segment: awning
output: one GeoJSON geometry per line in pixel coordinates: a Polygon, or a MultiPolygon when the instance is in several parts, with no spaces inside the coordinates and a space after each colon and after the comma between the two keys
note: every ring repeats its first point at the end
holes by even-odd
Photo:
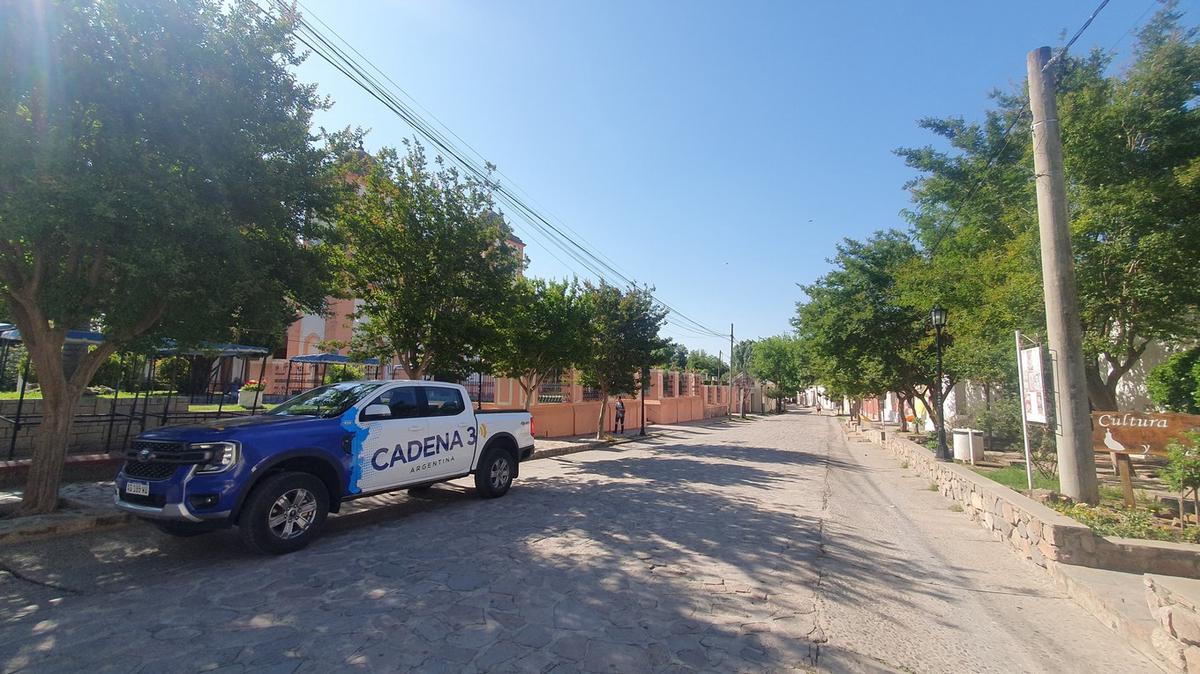
{"type": "Polygon", "coordinates": [[[227,357],[260,356],[269,354],[271,349],[264,347],[225,343],[200,342],[196,346],[189,349],[179,350],[176,346],[174,340],[164,340],[163,346],[156,350],[159,355],[170,354],[192,356],[210,356],[227,357]]]}
{"type": "MultiPolygon", "coordinates": [[[[263,347],[234,344],[201,342],[195,348],[179,351],[175,345],[175,340],[163,340],[163,346],[156,350],[156,354],[163,355],[173,354],[180,355],[236,356],[261,356],[270,353],[270,349],[263,347]]],[[[80,344],[97,345],[106,341],[103,333],[91,331],[69,330],[64,343],[71,344],[80,344]]],[[[9,324],[0,324],[0,341],[22,341],[20,331],[9,324]]]]}
{"type": "Polygon", "coordinates": [[[370,358],[363,360],[352,360],[349,356],[338,354],[319,353],[292,357],[290,361],[298,363],[352,364],[379,365],[378,358],[370,358]]]}
{"type": "MultiPolygon", "coordinates": [[[[69,330],[64,343],[73,344],[84,344],[95,345],[103,343],[105,339],[103,334],[98,332],[75,330],[69,330]]],[[[22,341],[19,329],[7,329],[0,333],[0,340],[11,341],[22,341]]]]}

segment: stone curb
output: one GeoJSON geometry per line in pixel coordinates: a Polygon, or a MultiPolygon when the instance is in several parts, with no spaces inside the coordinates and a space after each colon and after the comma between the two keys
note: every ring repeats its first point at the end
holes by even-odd
{"type": "Polygon", "coordinates": [[[19,521],[8,522],[0,521],[0,545],[11,545],[31,541],[96,531],[119,528],[132,523],[135,519],[134,515],[113,510],[101,510],[89,506],[85,506],[76,511],[24,517],[19,521]]]}
{"type": "Polygon", "coordinates": [[[654,437],[660,432],[647,432],[646,436],[631,436],[617,440],[609,441],[595,441],[580,445],[543,450],[535,450],[534,455],[528,460],[534,460],[554,458],[560,456],[595,450],[603,449],[654,437]]]}

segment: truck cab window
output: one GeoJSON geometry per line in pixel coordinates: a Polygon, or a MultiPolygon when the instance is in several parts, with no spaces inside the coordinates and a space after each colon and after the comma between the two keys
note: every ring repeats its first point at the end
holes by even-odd
{"type": "Polygon", "coordinates": [[[426,402],[426,416],[432,417],[447,416],[455,416],[463,412],[466,408],[460,392],[456,389],[445,387],[430,387],[424,387],[426,402]]]}
{"type": "Polygon", "coordinates": [[[369,403],[369,405],[385,405],[390,408],[391,412],[389,416],[373,415],[368,416],[364,412],[362,420],[400,419],[415,418],[420,416],[420,406],[417,394],[417,387],[405,386],[392,389],[383,393],[369,403]]]}

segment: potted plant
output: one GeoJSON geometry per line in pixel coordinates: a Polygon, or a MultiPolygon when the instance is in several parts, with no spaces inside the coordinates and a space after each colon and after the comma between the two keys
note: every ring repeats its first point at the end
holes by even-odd
{"type": "Polygon", "coordinates": [[[249,380],[239,389],[238,398],[238,404],[242,407],[250,409],[262,406],[263,384],[255,380],[249,380]]]}

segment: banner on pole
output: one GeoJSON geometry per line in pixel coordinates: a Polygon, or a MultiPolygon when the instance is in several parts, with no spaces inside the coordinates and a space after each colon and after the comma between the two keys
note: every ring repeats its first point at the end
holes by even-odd
{"type": "Polygon", "coordinates": [[[1042,347],[1024,348],[1019,351],[1019,366],[1021,370],[1022,398],[1026,420],[1030,422],[1046,424],[1048,420],[1045,399],[1042,365],[1042,347]]]}

